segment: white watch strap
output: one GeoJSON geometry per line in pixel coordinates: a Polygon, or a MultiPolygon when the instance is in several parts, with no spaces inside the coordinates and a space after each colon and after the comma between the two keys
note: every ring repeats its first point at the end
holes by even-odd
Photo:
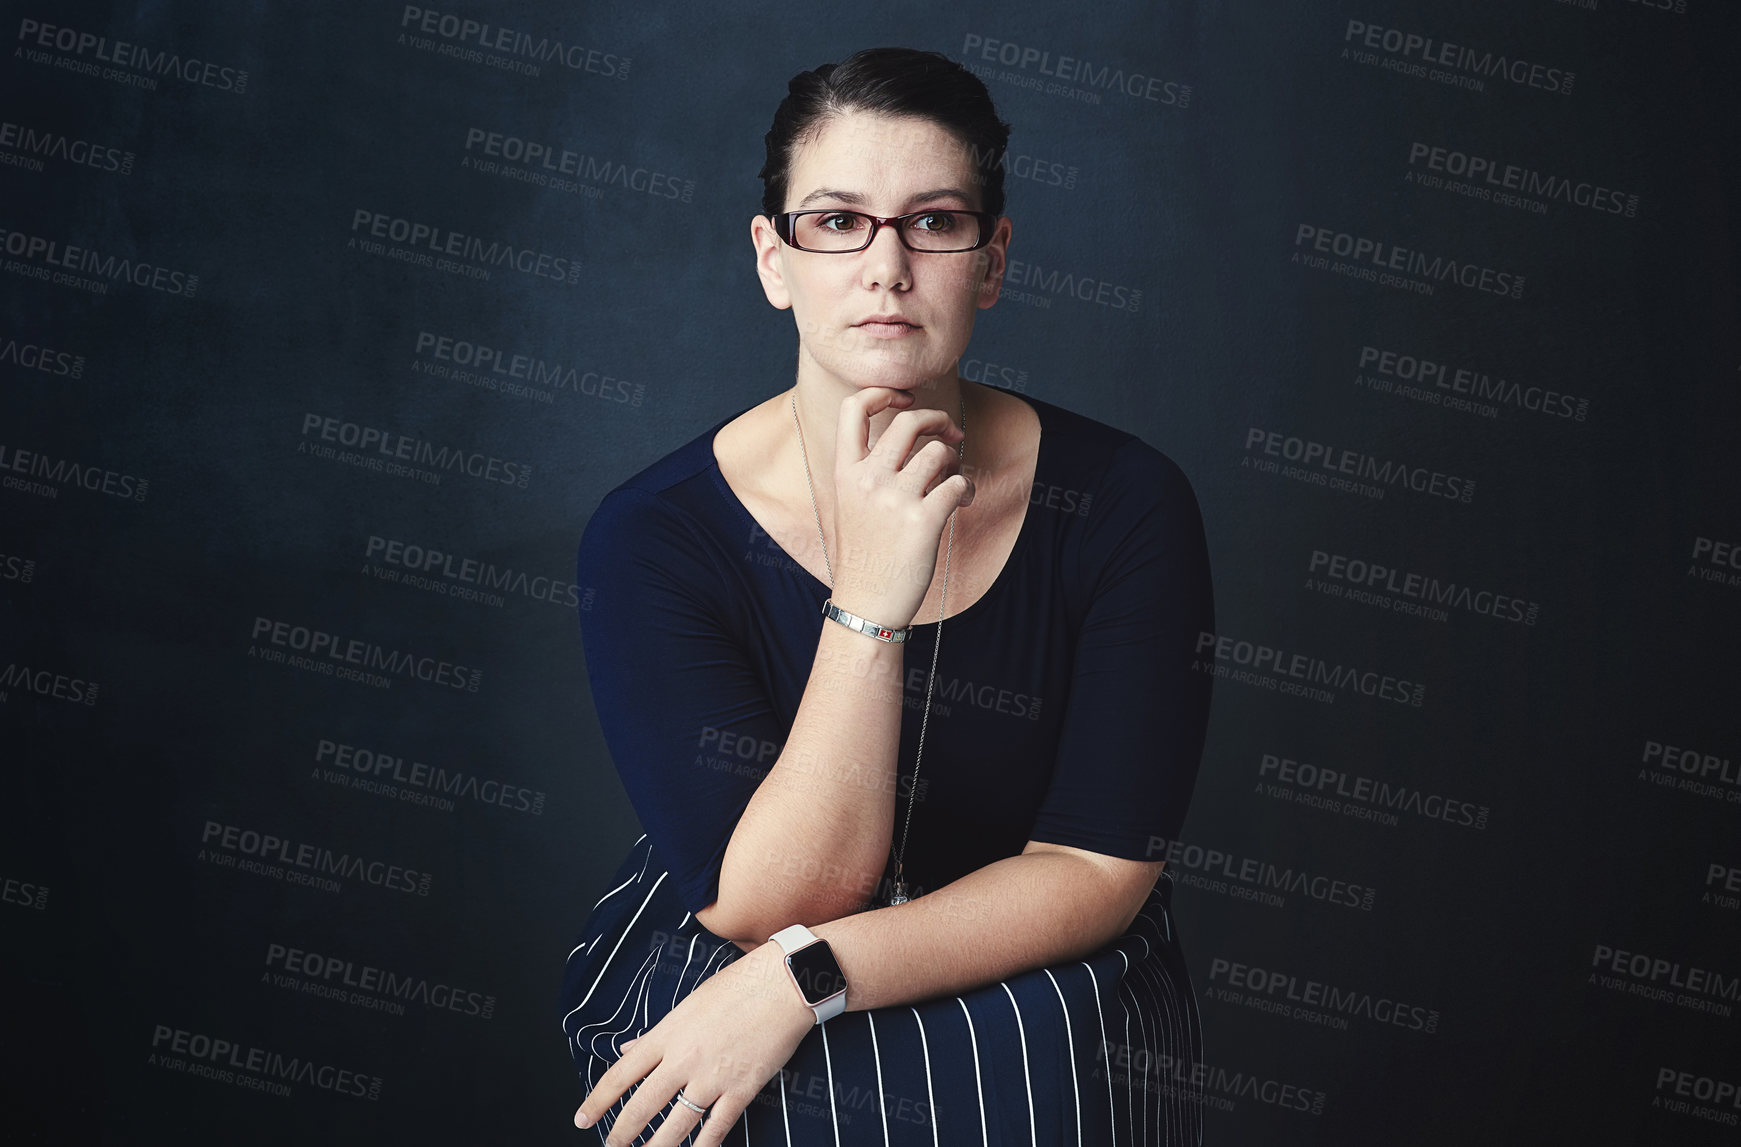
{"type": "MultiPolygon", "coordinates": [[[[809,928],[801,924],[792,924],[778,931],[768,938],[780,945],[783,954],[788,955],[801,948],[821,940],[809,928]]],[[[845,1009],[845,993],[841,992],[810,1008],[816,1016],[816,1023],[820,1024],[843,1013],[845,1009]]]]}
{"type": "Polygon", "coordinates": [[[842,992],[833,996],[812,1008],[817,1018],[818,1025],[843,1013],[845,1009],[845,993],[842,992]]]}
{"type": "Polygon", "coordinates": [[[783,953],[788,954],[803,946],[819,939],[808,927],[801,924],[792,924],[776,932],[769,938],[781,946],[783,953]]]}

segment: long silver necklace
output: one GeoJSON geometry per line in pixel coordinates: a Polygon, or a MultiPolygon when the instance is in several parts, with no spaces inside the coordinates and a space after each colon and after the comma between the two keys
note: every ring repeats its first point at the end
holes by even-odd
{"type": "MultiPolygon", "coordinates": [[[[900,848],[893,853],[896,864],[896,874],[888,905],[904,903],[909,899],[904,879],[903,860],[917,786],[918,773],[923,751],[940,644],[942,621],[946,613],[948,574],[956,515],[951,513],[949,539],[945,555],[945,568],[931,668],[928,678],[912,784],[910,789],[906,819],[903,828],[900,848]]],[[[831,590],[833,583],[833,575],[818,509],[801,426],[796,409],[796,391],[794,387],[790,405],[804,463],[807,483],[831,590]]],[[[958,394],[960,405],[960,424],[964,437],[958,445],[958,464],[964,460],[965,436],[965,394],[958,394]]]]}

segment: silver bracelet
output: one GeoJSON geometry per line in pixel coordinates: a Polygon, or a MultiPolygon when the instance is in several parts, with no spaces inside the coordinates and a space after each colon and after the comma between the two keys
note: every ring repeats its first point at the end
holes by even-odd
{"type": "Polygon", "coordinates": [[[848,628],[886,642],[897,643],[908,641],[912,634],[912,627],[897,629],[882,626],[846,611],[834,605],[831,598],[823,602],[822,613],[831,620],[838,622],[848,628]]]}

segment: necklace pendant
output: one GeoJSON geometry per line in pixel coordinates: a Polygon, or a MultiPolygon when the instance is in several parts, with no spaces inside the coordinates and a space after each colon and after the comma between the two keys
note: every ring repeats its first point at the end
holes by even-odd
{"type": "Polygon", "coordinates": [[[904,881],[896,880],[889,902],[890,906],[907,902],[909,898],[906,893],[906,888],[904,881]]]}

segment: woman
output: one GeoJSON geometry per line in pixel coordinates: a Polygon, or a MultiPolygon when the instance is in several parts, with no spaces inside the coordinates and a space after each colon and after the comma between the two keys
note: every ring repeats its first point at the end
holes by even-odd
{"type": "Polygon", "coordinates": [[[1049,403],[970,383],[956,373],[978,310],[996,302],[1011,232],[1000,179],[1007,132],[981,82],[943,56],[891,47],[797,75],[767,137],[764,213],[751,220],[757,271],[770,304],[793,311],[800,342],[795,386],[721,422],[606,495],[580,543],[579,580],[597,591],[583,634],[596,712],[644,829],[567,959],[561,1022],[586,1090],[575,1123],[598,1128],[607,1145],[1196,1143],[1201,1139],[1200,1028],[1159,856],[1186,816],[1206,724],[1210,684],[1190,667],[1196,635],[1214,630],[1206,547],[1192,488],[1175,464],[1137,438],[1049,403]]]}

